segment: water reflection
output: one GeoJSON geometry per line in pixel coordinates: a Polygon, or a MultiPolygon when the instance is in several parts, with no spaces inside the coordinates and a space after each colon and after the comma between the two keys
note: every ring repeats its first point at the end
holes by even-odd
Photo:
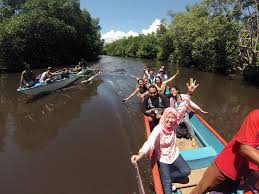
{"type": "MultiPolygon", "coordinates": [[[[153,65],[152,69],[157,70],[160,65],[165,65],[169,75],[173,75],[179,67],[155,61],[127,58],[103,56],[96,66],[105,73],[90,85],[84,85],[59,92],[34,100],[30,103],[26,103],[28,97],[15,91],[19,83],[20,74],[0,75],[0,150],[5,151],[0,154],[1,185],[0,193],[20,193],[33,194],[39,191],[44,194],[57,193],[67,194],[74,193],[132,193],[138,191],[137,187],[134,168],[131,164],[129,159],[132,153],[136,153],[146,139],[142,114],[139,108],[140,103],[138,98],[134,97],[125,104],[120,101],[127,96],[135,89],[137,82],[129,75],[143,75],[142,69],[144,65],[153,65]],[[100,174],[102,178],[102,187],[100,187],[100,174]]],[[[258,108],[259,90],[252,86],[244,85],[240,79],[231,80],[219,75],[204,72],[200,72],[190,69],[180,68],[180,74],[173,82],[185,92],[186,88],[185,83],[190,77],[194,77],[200,85],[192,99],[210,114],[202,115],[223,137],[229,140],[239,128],[244,117],[251,109],[258,108]]],[[[142,160],[139,165],[145,188],[147,193],[153,193],[151,184],[152,180],[148,160],[142,160]]]]}
{"type": "MultiPolygon", "coordinates": [[[[82,104],[91,99],[91,97],[97,95],[97,87],[101,84],[100,80],[94,82],[94,84],[78,86],[74,86],[74,88],[71,88],[64,91],[61,91],[44,96],[28,104],[25,96],[24,98],[17,103],[12,103],[15,98],[10,97],[7,93],[1,95],[1,97],[3,104],[8,106],[7,112],[12,115],[11,128],[15,128],[12,139],[15,144],[22,150],[38,151],[44,148],[52,141],[57,137],[59,129],[67,125],[71,120],[79,117],[81,109],[82,104]]],[[[0,137],[2,141],[5,136],[4,130],[5,128],[5,116],[0,115],[1,120],[0,121],[1,126],[0,137]]],[[[1,90],[7,86],[2,83],[1,90]]],[[[0,146],[4,144],[0,144],[0,146]]],[[[18,97],[19,95],[15,96],[18,97]]]]}
{"type": "Polygon", "coordinates": [[[0,152],[1,152],[5,149],[3,149],[5,144],[4,142],[4,138],[6,135],[6,129],[5,131],[6,127],[6,112],[4,112],[3,113],[2,108],[0,108],[0,152]]]}

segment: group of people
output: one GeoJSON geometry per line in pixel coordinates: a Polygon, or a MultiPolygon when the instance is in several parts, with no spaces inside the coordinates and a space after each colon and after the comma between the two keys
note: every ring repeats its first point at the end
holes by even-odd
{"type": "MultiPolygon", "coordinates": [[[[172,77],[168,78],[164,66],[161,66],[156,76],[155,75],[153,70],[148,70],[145,66],[144,70],[144,74],[143,78],[137,78],[138,86],[127,98],[123,99],[123,102],[127,102],[130,98],[137,94],[141,98],[142,102],[142,111],[147,117],[149,121],[152,128],[159,123],[159,119],[160,119],[165,108],[169,107],[178,108],[181,102],[185,100],[187,96],[180,93],[180,91],[177,87],[173,85],[169,85],[175,78],[179,73],[179,69],[172,77]]],[[[187,135],[184,137],[189,137],[192,141],[192,145],[195,146],[196,142],[194,136],[194,131],[189,119],[189,112],[187,109],[184,116],[181,120],[180,125],[177,129],[177,134],[184,134],[180,131],[187,129],[187,135]]],[[[195,110],[206,114],[207,112],[201,109],[198,105],[191,101],[190,102],[190,107],[195,110]]]]}
{"type": "Polygon", "coordinates": [[[67,67],[64,68],[58,71],[54,72],[52,67],[48,67],[46,71],[41,74],[37,77],[34,74],[31,69],[30,64],[24,63],[25,70],[22,72],[20,82],[20,87],[28,87],[28,88],[33,86],[38,82],[43,84],[46,83],[50,83],[53,79],[54,77],[59,76],[60,76],[61,79],[69,78],[69,74],[72,74],[80,72],[83,69],[87,66],[87,63],[83,58],[74,68],[70,69],[67,67]]]}
{"type": "MultiPolygon", "coordinates": [[[[167,98],[164,93],[168,83],[166,80],[173,80],[178,72],[170,79],[165,78],[163,82],[161,77],[156,79],[153,72],[146,73],[143,79],[138,79],[139,89],[134,91],[134,95],[138,92],[142,94],[143,102],[143,113],[147,115],[150,122],[155,121],[155,126],[147,140],[137,154],[131,157],[132,164],[134,164],[150,151],[154,150],[158,164],[162,183],[165,194],[170,194],[176,189],[173,183],[175,179],[187,177],[191,172],[191,169],[182,157],[176,144],[176,131],[180,124],[184,122],[193,140],[194,138],[194,133],[189,120],[188,106],[203,113],[208,113],[191,101],[191,95],[199,85],[191,78],[189,83],[187,83],[187,93],[182,95],[176,86],[171,86],[167,98]],[[150,84],[148,88],[145,92],[144,88],[146,84],[150,84]],[[150,80],[146,83],[144,79],[150,80]],[[162,82],[162,84],[157,84],[162,82]]],[[[259,190],[259,132],[259,110],[253,110],[247,117],[243,123],[239,131],[235,136],[208,168],[199,183],[190,194],[200,194],[214,190],[228,193],[232,190],[239,184],[241,179],[246,180],[252,180],[253,185],[250,184],[251,188],[259,190]]],[[[193,145],[195,145],[195,141],[192,141],[193,145]]],[[[124,101],[128,101],[127,97],[124,101]]]]}

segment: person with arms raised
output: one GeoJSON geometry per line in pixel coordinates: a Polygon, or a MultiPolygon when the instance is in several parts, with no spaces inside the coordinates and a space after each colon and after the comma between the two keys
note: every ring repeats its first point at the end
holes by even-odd
{"type": "MultiPolygon", "coordinates": [[[[172,86],[170,91],[171,93],[169,97],[170,104],[170,108],[171,107],[177,108],[179,106],[183,99],[188,98],[185,94],[181,94],[179,88],[175,86],[172,86]]],[[[184,123],[189,133],[190,137],[192,141],[192,145],[193,147],[196,145],[195,136],[194,130],[189,119],[189,110],[187,110],[184,117],[181,122],[180,125],[183,123],[184,123]]],[[[205,114],[209,113],[207,112],[202,109],[196,104],[191,100],[190,103],[189,107],[190,107],[194,110],[200,111],[200,112],[205,114]]],[[[177,130],[177,132],[181,132],[182,128],[178,127],[177,130]]]]}
{"type": "Polygon", "coordinates": [[[170,84],[168,83],[175,79],[176,76],[178,75],[179,71],[178,69],[177,71],[173,76],[168,79],[164,81],[162,81],[161,77],[157,76],[155,78],[155,85],[157,88],[159,93],[161,94],[165,94],[165,91],[167,84],[170,84]]]}
{"type": "Polygon", "coordinates": [[[172,194],[172,190],[175,190],[175,187],[172,188],[172,184],[174,180],[178,178],[182,178],[188,176],[191,172],[191,170],[187,163],[182,157],[176,144],[176,129],[184,116],[190,102],[191,95],[195,90],[198,86],[192,78],[190,80],[190,84],[187,83],[188,92],[187,94],[188,98],[187,98],[181,102],[181,106],[177,108],[170,107],[165,109],[163,114],[160,119],[159,123],[153,130],[147,140],[139,151],[137,155],[133,155],[131,158],[131,162],[134,164],[142,158],[146,154],[150,151],[154,151],[158,164],[163,187],[165,194],[172,194]]]}
{"type": "Polygon", "coordinates": [[[144,96],[148,94],[148,89],[145,84],[143,79],[138,79],[138,87],[126,98],[121,101],[126,102],[130,99],[130,98],[137,94],[141,99],[142,101],[144,97],[144,96]]]}

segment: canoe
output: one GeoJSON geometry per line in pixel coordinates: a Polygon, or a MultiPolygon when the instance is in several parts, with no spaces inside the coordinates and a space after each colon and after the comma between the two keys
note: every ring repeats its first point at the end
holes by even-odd
{"type": "Polygon", "coordinates": [[[27,88],[29,87],[26,87],[18,88],[17,91],[20,92],[30,95],[37,95],[39,94],[51,92],[56,90],[61,89],[70,85],[82,78],[84,78],[88,79],[92,76],[98,73],[99,73],[96,69],[88,68],[86,68],[76,74],[70,73],[68,78],[65,78],[61,79],[61,77],[49,83],[41,83],[37,82],[34,86],[27,88]]]}
{"type": "MultiPolygon", "coordinates": [[[[221,151],[227,143],[203,118],[197,114],[192,112],[190,116],[190,120],[195,132],[196,146],[192,147],[191,141],[183,138],[179,139],[177,137],[177,145],[183,158],[187,161],[192,170],[189,176],[187,181],[183,183],[174,183],[177,189],[174,193],[181,194],[186,194],[190,192],[198,183],[207,168],[211,163],[214,159],[221,151]]],[[[156,194],[164,194],[159,172],[157,163],[153,154],[154,153],[149,153],[150,158],[151,162],[152,175],[153,179],[154,190],[156,194]]],[[[151,133],[148,119],[145,115],[144,118],[147,138],[151,133]]],[[[244,193],[242,189],[235,191],[239,194],[244,193]]],[[[247,194],[252,192],[246,192],[247,194]]]]}

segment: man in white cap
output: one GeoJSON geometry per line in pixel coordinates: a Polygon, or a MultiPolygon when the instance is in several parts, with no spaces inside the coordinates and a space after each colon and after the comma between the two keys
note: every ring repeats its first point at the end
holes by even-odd
{"type": "Polygon", "coordinates": [[[43,73],[42,74],[39,82],[42,83],[49,83],[51,81],[51,77],[56,76],[54,75],[59,75],[59,73],[53,73],[52,71],[52,67],[48,67],[47,69],[48,70],[43,73]]]}
{"type": "Polygon", "coordinates": [[[164,81],[168,79],[168,77],[163,67],[162,66],[159,70],[159,73],[156,75],[160,77],[162,81],[164,81]]]}

